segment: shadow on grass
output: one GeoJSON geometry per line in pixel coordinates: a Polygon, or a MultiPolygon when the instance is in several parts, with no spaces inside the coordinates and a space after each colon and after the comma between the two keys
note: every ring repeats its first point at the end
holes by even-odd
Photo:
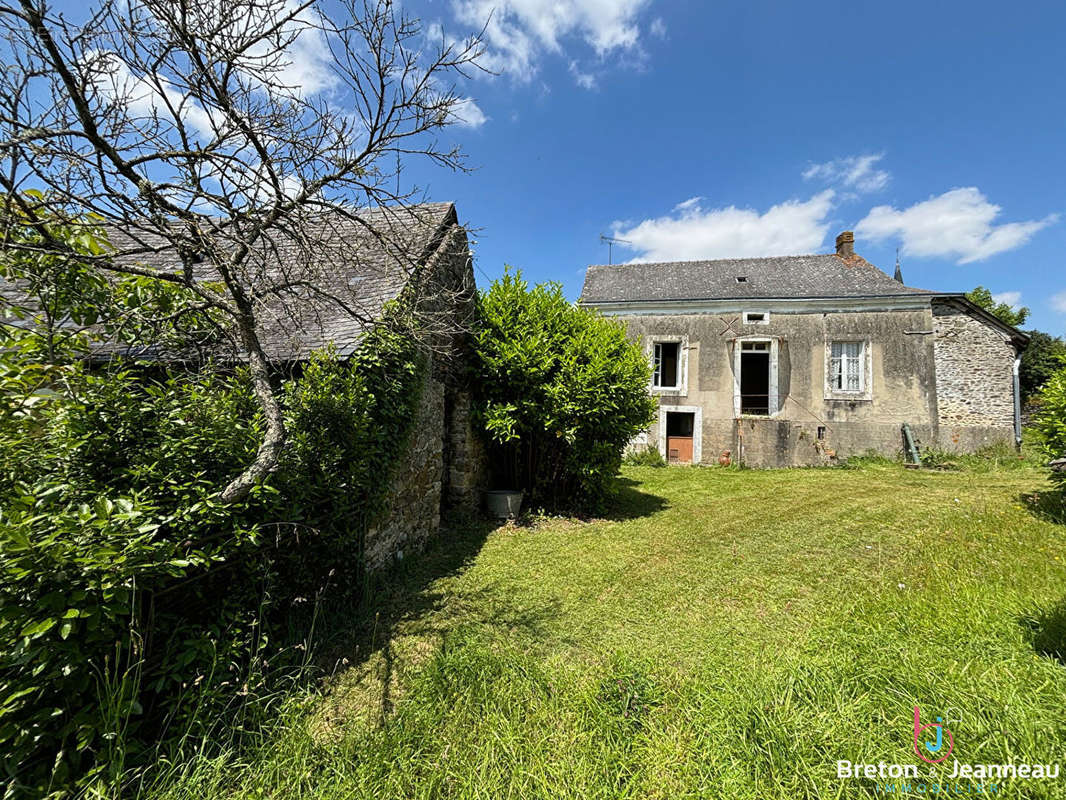
{"type": "Polygon", "coordinates": [[[665,498],[639,489],[642,484],[637,481],[624,477],[617,477],[615,481],[612,493],[607,502],[607,506],[602,518],[614,521],[619,521],[635,519],[652,515],[666,509],[669,505],[665,498]]]}
{"type": "Polygon", "coordinates": [[[1023,494],[1018,497],[1018,501],[1024,505],[1032,515],[1044,521],[1060,524],[1066,524],[1066,486],[1060,487],[1050,487],[1043,491],[1023,494]]]}
{"type": "Polygon", "coordinates": [[[393,710],[396,675],[393,639],[399,625],[403,635],[421,637],[439,647],[452,624],[483,624],[536,634],[544,623],[558,612],[558,608],[522,608],[509,604],[507,591],[491,585],[476,591],[466,591],[458,595],[436,585],[438,581],[464,572],[473,562],[489,534],[499,526],[499,522],[474,516],[451,519],[429,543],[426,550],[373,577],[365,596],[359,600],[326,602],[319,610],[318,632],[314,644],[318,674],[336,678],[346,671],[365,669],[372,658],[379,654],[381,693],[378,711],[383,721],[393,710]],[[447,603],[449,613],[440,615],[447,603]]]}
{"type": "Polygon", "coordinates": [[[1037,609],[1032,613],[1019,618],[1019,622],[1025,631],[1034,650],[1041,655],[1051,658],[1066,666],[1066,599],[1046,609],[1037,609]]]}

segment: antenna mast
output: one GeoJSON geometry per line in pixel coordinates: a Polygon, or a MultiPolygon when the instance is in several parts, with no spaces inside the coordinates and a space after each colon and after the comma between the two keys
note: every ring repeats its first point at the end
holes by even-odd
{"type": "Polygon", "coordinates": [[[609,250],[609,265],[613,263],[613,245],[617,243],[629,245],[633,243],[628,240],[608,236],[601,234],[599,237],[601,243],[607,243],[609,250]]]}

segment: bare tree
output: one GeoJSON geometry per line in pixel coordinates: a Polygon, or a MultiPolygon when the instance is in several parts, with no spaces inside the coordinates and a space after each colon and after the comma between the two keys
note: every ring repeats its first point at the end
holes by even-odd
{"type": "Polygon", "coordinates": [[[465,100],[454,86],[482,53],[479,35],[460,41],[424,29],[384,0],[102,0],[85,21],[73,23],[41,0],[0,3],[0,31],[6,44],[0,84],[0,167],[2,246],[50,257],[76,257],[109,274],[138,276],[181,287],[193,300],[190,309],[225,319],[238,355],[247,364],[266,427],[257,457],[221,494],[226,503],[239,500],[276,465],[286,434],[262,342],[265,313],[285,315],[290,301],[334,303],[355,317],[365,313],[351,297],[342,297],[323,276],[360,257],[359,245],[369,239],[390,250],[407,270],[418,266],[393,233],[410,225],[420,190],[400,187],[400,172],[408,160],[419,157],[453,170],[465,169],[461,151],[438,140],[440,130],[459,120],[465,100]],[[98,255],[71,252],[70,243],[51,234],[47,221],[60,216],[68,224],[111,231],[111,248],[98,255]],[[37,235],[17,237],[11,232],[29,227],[37,235]],[[349,234],[328,230],[343,222],[349,234]],[[365,235],[349,235],[354,223],[365,235]]]}

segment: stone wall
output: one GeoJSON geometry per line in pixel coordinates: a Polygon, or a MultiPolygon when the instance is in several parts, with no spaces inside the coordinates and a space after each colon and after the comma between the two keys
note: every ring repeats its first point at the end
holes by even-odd
{"type": "Polygon", "coordinates": [[[950,303],[933,303],[934,349],[936,372],[936,395],[940,433],[939,444],[947,449],[969,449],[992,442],[1013,440],[1014,418],[1013,379],[1014,346],[1002,332],[979,319],[964,308],[950,303]]]}
{"type": "Polygon", "coordinates": [[[416,334],[427,360],[419,401],[407,443],[397,443],[403,449],[391,475],[386,517],[366,534],[365,563],[368,570],[376,570],[421,551],[440,528],[442,510],[478,508],[485,471],[483,447],[472,423],[471,351],[470,330],[475,309],[475,285],[465,231],[456,223],[446,232],[431,258],[426,262],[409,299],[420,324],[416,334]]]}
{"type": "MultiPolygon", "coordinates": [[[[826,464],[871,450],[893,456],[901,450],[901,424],[906,421],[927,442],[936,436],[935,373],[931,337],[904,332],[930,330],[932,323],[928,301],[916,300],[912,308],[860,311],[815,312],[774,308],[758,300],[724,313],[621,316],[631,337],[644,343],[659,337],[684,339],[683,389],[655,395],[662,410],[700,408],[701,463],[717,463],[721,452],[729,449],[731,458],[751,466],[770,467],[826,464]],[[780,411],[772,417],[735,415],[735,353],[739,341],[754,337],[773,342],[777,381],[774,387],[780,411]],[[835,395],[827,388],[827,341],[856,339],[869,343],[868,378],[870,391],[848,399],[835,395]],[[758,324],[743,322],[743,311],[768,311],[768,320],[758,324]]],[[[647,435],[647,446],[663,449],[659,422],[654,423],[647,435]]]]}
{"type": "Polygon", "coordinates": [[[422,551],[428,539],[439,529],[443,479],[443,457],[445,429],[444,399],[445,393],[443,384],[432,377],[431,370],[426,370],[410,434],[394,467],[387,501],[388,511],[384,521],[367,531],[364,555],[367,570],[379,569],[414,552],[422,551]]]}
{"type": "Polygon", "coordinates": [[[445,455],[445,473],[447,490],[443,502],[445,509],[477,509],[480,504],[486,469],[486,457],[484,445],[474,427],[472,415],[472,391],[466,387],[449,389],[445,411],[446,426],[444,443],[445,455]]]}

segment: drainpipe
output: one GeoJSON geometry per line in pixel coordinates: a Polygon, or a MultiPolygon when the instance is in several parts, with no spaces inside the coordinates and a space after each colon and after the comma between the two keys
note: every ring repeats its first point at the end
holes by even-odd
{"type": "Polygon", "coordinates": [[[1022,440],[1021,413],[1020,390],[1020,379],[1019,375],[1021,355],[1016,353],[1013,365],[1013,388],[1014,410],[1014,429],[1016,446],[1020,451],[1022,440]]]}

